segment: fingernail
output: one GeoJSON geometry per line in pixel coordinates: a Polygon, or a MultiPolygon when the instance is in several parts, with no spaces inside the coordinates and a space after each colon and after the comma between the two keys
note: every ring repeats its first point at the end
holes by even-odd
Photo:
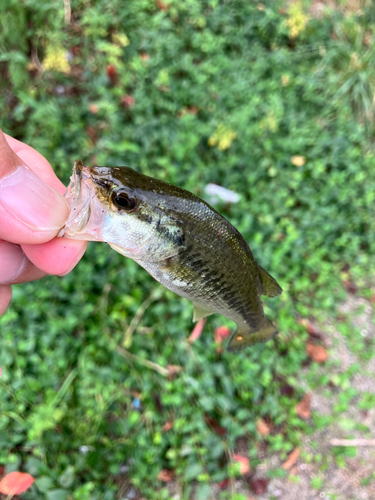
{"type": "Polygon", "coordinates": [[[38,231],[48,231],[60,229],[65,223],[69,214],[69,207],[66,201],[61,194],[44,182],[38,177],[27,167],[19,167],[0,180],[0,203],[7,212],[32,229],[38,231]]]}
{"type": "Polygon", "coordinates": [[[0,284],[4,284],[9,283],[15,280],[22,272],[26,265],[27,260],[25,255],[21,248],[17,245],[2,241],[0,244],[0,284]]]}

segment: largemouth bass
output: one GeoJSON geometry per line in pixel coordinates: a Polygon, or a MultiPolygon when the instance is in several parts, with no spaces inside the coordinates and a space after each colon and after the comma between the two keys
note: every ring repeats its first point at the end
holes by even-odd
{"type": "Polygon", "coordinates": [[[70,217],[60,235],[69,238],[107,242],[117,252],[134,260],[159,282],[180,296],[190,299],[194,306],[194,322],[214,313],[219,313],[236,322],[237,330],[230,340],[228,347],[229,351],[235,351],[258,342],[266,342],[278,333],[273,324],[265,317],[260,296],[274,297],[283,292],[278,284],[256,261],[249,247],[237,229],[204,201],[186,190],[139,173],[128,167],[87,167],[77,160],[74,165],[73,174],[65,195],[71,207],[70,217]]]}

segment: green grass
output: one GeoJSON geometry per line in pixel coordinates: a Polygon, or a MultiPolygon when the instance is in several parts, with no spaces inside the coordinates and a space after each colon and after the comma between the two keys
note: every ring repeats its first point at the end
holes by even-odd
{"type": "MultiPolygon", "coordinates": [[[[253,468],[258,464],[256,421],[260,417],[269,418],[276,426],[266,448],[285,459],[309,427],[295,415],[294,407],[303,394],[298,377],[305,359],[306,333],[297,319],[312,316],[319,320],[333,313],[344,294],[340,274],[346,264],[363,289],[374,264],[374,216],[375,182],[373,138],[367,111],[373,90],[371,65],[346,68],[340,54],[345,53],[350,63],[354,51],[363,62],[372,48],[347,35],[337,40],[331,33],[347,33],[351,22],[361,34],[374,32],[374,7],[364,8],[364,15],[346,20],[337,11],[319,20],[312,18],[295,39],[288,32],[288,9],[280,2],[265,2],[265,10],[251,2],[173,1],[164,12],[152,1],[71,1],[71,23],[65,25],[63,3],[29,1],[24,4],[14,1],[0,20],[0,73],[12,83],[1,92],[1,127],[45,155],[66,184],[75,159],[102,165],[128,165],[156,178],[165,179],[203,196],[206,183],[218,183],[241,194],[240,204],[217,207],[243,234],[261,265],[277,278],[285,293],[278,299],[266,301],[266,312],[282,332],[276,340],[236,354],[217,353],[213,340],[214,327],[234,324],[217,315],[209,318],[201,339],[191,346],[186,340],[192,328],[192,305],[156,284],[140,267],[101,244],[91,244],[81,263],[70,275],[15,287],[13,305],[0,321],[1,337],[0,364],[4,370],[0,383],[0,461],[8,471],[22,469],[39,478],[24,499],[115,499],[121,466],[127,465],[126,477],[148,499],[169,499],[165,485],[156,479],[161,469],[173,469],[186,499],[190,499],[196,483],[201,499],[207,498],[208,486],[230,476],[229,456],[236,448],[238,439],[244,437],[253,468]],[[52,52],[59,62],[64,51],[69,51],[70,73],[40,68],[52,52]],[[150,298],[139,325],[127,339],[127,358],[116,351],[138,310],[150,298]],[[183,371],[170,378],[155,370],[150,362],[163,367],[178,365],[183,371]],[[290,160],[295,154],[306,158],[299,168],[290,160]],[[293,395],[282,394],[284,385],[295,387],[293,395]],[[173,420],[173,429],[163,432],[163,425],[173,420]],[[215,135],[230,144],[225,150],[215,135]],[[134,408],[134,399],[140,399],[141,410],[134,408]]],[[[352,330],[344,323],[342,332],[358,353],[368,350],[362,337],[359,345],[352,330]]],[[[317,384],[326,383],[312,367],[311,380],[317,384]]],[[[350,403],[350,394],[339,403],[345,407],[350,403]]],[[[364,407],[370,404],[370,396],[362,398],[364,407]]],[[[321,488],[321,479],[317,478],[312,487],[321,488]]],[[[337,384],[348,382],[343,374],[337,384]]]]}

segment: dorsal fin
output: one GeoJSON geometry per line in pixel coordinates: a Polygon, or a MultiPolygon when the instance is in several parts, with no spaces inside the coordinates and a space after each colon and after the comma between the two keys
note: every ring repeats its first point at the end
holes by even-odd
{"type": "Polygon", "coordinates": [[[282,290],[281,288],[273,277],[258,264],[259,274],[260,279],[262,286],[262,295],[270,297],[275,297],[281,294],[282,290]]]}

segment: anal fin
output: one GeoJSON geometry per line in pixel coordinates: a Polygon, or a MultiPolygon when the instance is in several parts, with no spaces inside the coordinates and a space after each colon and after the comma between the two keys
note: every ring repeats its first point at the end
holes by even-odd
{"type": "Polygon", "coordinates": [[[261,326],[258,330],[254,331],[245,326],[238,326],[237,331],[233,334],[227,347],[228,352],[234,352],[240,350],[244,348],[252,345],[258,342],[266,342],[270,340],[276,336],[278,332],[274,325],[266,318],[264,318],[264,321],[261,326]]]}
{"type": "Polygon", "coordinates": [[[215,312],[206,307],[199,304],[197,304],[193,303],[194,309],[193,318],[193,322],[198,321],[214,313],[215,312]]]}
{"type": "Polygon", "coordinates": [[[276,297],[282,293],[282,288],[278,284],[274,278],[258,264],[259,274],[260,279],[262,286],[262,295],[270,297],[276,297]]]}

